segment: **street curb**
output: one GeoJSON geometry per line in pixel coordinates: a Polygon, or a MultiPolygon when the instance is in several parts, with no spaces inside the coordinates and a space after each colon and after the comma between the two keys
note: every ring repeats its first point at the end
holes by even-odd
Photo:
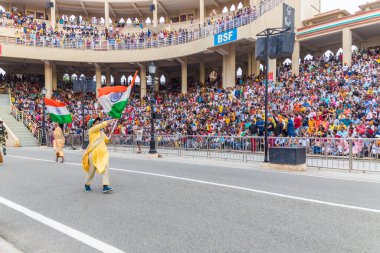
{"type": "Polygon", "coordinates": [[[0,236],[0,253],[23,253],[23,252],[14,247],[14,246],[6,241],[2,238],[0,236]]]}

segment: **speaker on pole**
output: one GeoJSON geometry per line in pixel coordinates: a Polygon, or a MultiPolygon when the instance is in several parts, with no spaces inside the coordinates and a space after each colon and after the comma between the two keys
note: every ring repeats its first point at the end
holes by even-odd
{"type": "Polygon", "coordinates": [[[48,3],[47,1],[47,8],[53,8],[54,7],[54,3],[49,1],[48,3]]]}
{"type": "Polygon", "coordinates": [[[266,55],[265,51],[266,43],[266,38],[258,38],[256,42],[255,51],[256,60],[261,61],[266,61],[266,55]]]}
{"type": "Polygon", "coordinates": [[[295,37],[295,33],[291,32],[285,32],[278,35],[270,37],[270,53],[269,57],[272,59],[277,59],[289,57],[293,54],[294,49],[295,37]]]}
{"type": "Polygon", "coordinates": [[[152,4],[150,6],[150,11],[153,12],[155,10],[155,6],[156,5],[152,4]]]}

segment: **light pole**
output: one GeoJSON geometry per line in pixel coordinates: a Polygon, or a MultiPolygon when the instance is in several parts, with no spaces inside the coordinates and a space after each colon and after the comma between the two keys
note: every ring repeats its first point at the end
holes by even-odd
{"type": "MultiPolygon", "coordinates": [[[[268,103],[268,99],[269,93],[268,95],[269,69],[269,65],[270,57],[269,59],[270,51],[270,37],[276,35],[278,35],[287,31],[291,29],[289,28],[267,28],[267,29],[263,31],[256,35],[258,37],[266,37],[265,49],[266,67],[265,89],[265,122],[264,126],[265,138],[264,143],[265,141],[264,154],[264,162],[269,162],[268,155],[268,103]]],[[[275,78],[277,77],[272,77],[275,78]]]]}
{"type": "Polygon", "coordinates": [[[154,84],[155,86],[154,78],[156,71],[156,65],[152,62],[151,62],[148,67],[149,72],[148,85],[150,82],[151,90],[150,102],[151,108],[151,126],[150,141],[150,145],[149,154],[155,154],[157,153],[156,148],[155,136],[154,119],[154,101],[155,103],[154,96],[154,84]]]}
{"type": "Polygon", "coordinates": [[[46,122],[45,113],[46,107],[44,99],[46,95],[47,91],[47,90],[44,86],[41,91],[43,97],[42,102],[43,100],[42,117],[43,117],[42,120],[43,120],[42,125],[42,133],[41,146],[46,146],[46,122]]]}

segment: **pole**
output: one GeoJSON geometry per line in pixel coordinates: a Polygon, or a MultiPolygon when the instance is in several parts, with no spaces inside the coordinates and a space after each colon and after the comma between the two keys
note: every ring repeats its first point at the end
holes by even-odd
{"type": "Polygon", "coordinates": [[[81,83],[82,81],[82,149],[86,149],[85,140],[85,118],[84,114],[85,108],[84,102],[85,88],[85,84],[82,78],[81,83]]]}
{"type": "MultiPolygon", "coordinates": [[[[42,114],[43,118],[42,127],[42,135],[41,146],[46,146],[46,126],[45,109],[45,105],[46,107],[45,102],[43,98],[43,107],[42,111],[43,110],[42,114]]],[[[43,95],[44,97],[46,96],[44,95],[43,95]]]]}
{"type": "Polygon", "coordinates": [[[155,133],[154,122],[154,85],[155,85],[154,81],[154,77],[150,76],[152,81],[151,90],[152,88],[151,95],[150,103],[151,105],[151,125],[150,142],[150,147],[149,154],[155,154],[157,153],[156,148],[155,136],[154,131],[155,133]]]}
{"type": "Polygon", "coordinates": [[[269,57],[270,43],[269,38],[270,40],[270,29],[266,29],[266,48],[265,46],[266,52],[266,69],[265,88],[265,126],[264,124],[265,132],[265,137],[264,158],[264,162],[269,162],[268,157],[268,92],[269,72],[269,57]]]}

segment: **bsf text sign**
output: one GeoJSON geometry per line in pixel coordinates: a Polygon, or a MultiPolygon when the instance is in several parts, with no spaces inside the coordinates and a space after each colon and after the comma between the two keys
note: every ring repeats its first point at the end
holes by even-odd
{"type": "Polygon", "coordinates": [[[237,40],[237,29],[235,28],[236,29],[229,30],[222,33],[221,33],[214,35],[214,46],[216,46],[228,43],[237,40]]]}

